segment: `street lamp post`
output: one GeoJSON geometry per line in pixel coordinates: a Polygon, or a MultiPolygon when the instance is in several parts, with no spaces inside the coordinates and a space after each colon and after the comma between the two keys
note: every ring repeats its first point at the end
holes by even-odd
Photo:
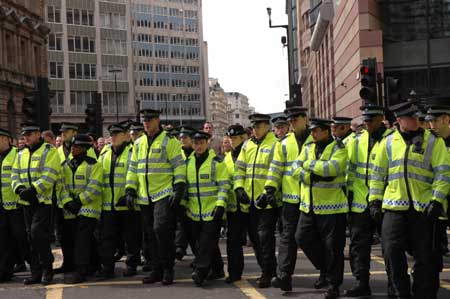
{"type": "Polygon", "coordinates": [[[117,87],[117,73],[122,72],[122,70],[120,69],[113,69],[109,70],[109,73],[113,73],[114,75],[115,86],[115,90],[116,108],[116,121],[119,122],[119,103],[117,87]]]}
{"type": "Polygon", "coordinates": [[[288,65],[289,95],[289,100],[293,100],[292,95],[293,95],[292,86],[293,85],[292,78],[292,66],[291,64],[292,60],[290,48],[292,47],[289,29],[289,25],[272,25],[272,20],[271,18],[272,10],[269,6],[267,9],[267,13],[269,17],[269,28],[284,28],[286,31],[286,35],[287,41],[286,43],[286,39],[282,38],[282,41],[283,45],[287,47],[288,51],[288,65]]]}

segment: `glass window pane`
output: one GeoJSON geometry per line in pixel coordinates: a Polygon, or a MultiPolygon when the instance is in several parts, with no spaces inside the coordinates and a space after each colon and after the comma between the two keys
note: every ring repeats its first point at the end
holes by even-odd
{"type": "Polygon", "coordinates": [[[87,27],[88,23],[88,14],[86,10],[82,10],[81,17],[82,15],[82,19],[81,21],[82,25],[86,25],[87,27]]]}
{"type": "Polygon", "coordinates": [[[80,25],[80,11],[78,9],[74,9],[74,24],[76,25],[80,25]]]}

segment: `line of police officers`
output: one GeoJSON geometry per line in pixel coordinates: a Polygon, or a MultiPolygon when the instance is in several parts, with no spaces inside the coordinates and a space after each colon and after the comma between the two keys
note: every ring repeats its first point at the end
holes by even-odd
{"type": "Polygon", "coordinates": [[[244,268],[243,235],[248,234],[262,273],[256,284],[261,288],[274,287],[291,292],[298,246],[321,273],[314,288],[326,288],[325,298],[338,298],[343,280],[346,227],[350,229],[350,265],[358,284],[343,293],[347,297],[371,296],[369,280],[372,239],[375,232],[381,233],[383,253],[388,277],[388,296],[392,298],[436,298],[443,264],[442,257],[450,183],[450,99],[441,99],[438,105],[429,107],[427,118],[433,131],[419,127],[415,102],[406,102],[390,108],[396,117],[399,126],[395,130],[386,128],[383,122],[386,109],[375,105],[361,107],[366,129],[356,134],[350,128],[350,118],[308,119],[306,107],[293,107],[285,110],[286,119],[277,118],[274,123],[279,138],[271,131],[270,116],[261,114],[250,115],[254,135],[247,141],[245,129],[239,125],[230,126],[228,132],[233,150],[223,158],[207,147],[210,134],[188,128],[182,129],[180,142],[161,128],[158,110],[142,110],[145,133],[141,137],[134,126],[133,142],[128,141],[129,124],[124,122],[110,126],[111,144],[104,148],[97,159],[90,136],[78,134],[76,125],[64,124],[61,129],[64,145],[56,149],[42,140],[37,124],[27,124],[21,129],[28,146],[19,151],[11,145],[11,133],[0,129],[0,173],[1,177],[0,210],[0,281],[11,280],[15,260],[25,260],[30,264],[31,274],[24,284],[51,283],[54,273],[65,273],[65,283],[79,283],[95,272],[98,279],[114,278],[115,252],[124,242],[126,246],[127,258],[123,276],[135,276],[142,248],[149,274],[142,283],[173,284],[175,257],[182,258],[189,243],[194,255],[192,280],[200,287],[205,281],[224,277],[223,264],[218,244],[222,223],[227,220],[227,283],[241,280],[244,268]],[[58,227],[64,259],[62,268],[54,271],[50,242],[52,203],[56,199],[58,209],[58,227]],[[406,252],[414,257],[412,288],[407,269],[406,252]],[[278,219],[282,225],[277,258],[275,235],[278,219]],[[282,133],[289,122],[291,133],[282,133]]]}

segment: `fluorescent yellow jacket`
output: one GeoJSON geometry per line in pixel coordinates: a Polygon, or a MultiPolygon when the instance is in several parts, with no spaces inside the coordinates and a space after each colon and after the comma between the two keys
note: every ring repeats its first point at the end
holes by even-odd
{"type": "MultiPolygon", "coordinates": [[[[58,178],[61,168],[59,157],[56,149],[48,143],[42,142],[40,146],[32,154],[27,146],[17,153],[12,172],[12,186],[14,193],[19,186],[23,186],[27,188],[33,186],[36,190],[39,203],[48,205],[52,205],[52,198],[53,188],[58,178]]],[[[23,204],[29,205],[28,201],[23,204]]]]}
{"type": "Polygon", "coordinates": [[[305,213],[309,213],[312,207],[313,213],[321,215],[347,213],[349,208],[345,192],[346,182],[345,176],[348,160],[348,155],[344,144],[340,141],[335,140],[327,145],[320,157],[316,157],[315,149],[317,144],[313,143],[304,146],[298,158],[292,165],[294,178],[301,182],[301,191],[300,210],[305,213]],[[311,181],[311,173],[328,179],[327,180],[311,181]]]}
{"type": "MultiPolygon", "coordinates": [[[[57,151],[61,162],[62,163],[67,160],[70,161],[73,157],[71,153],[69,151],[69,153],[67,156],[64,150],[64,145],[62,145],[57,148],[57,151]]],[[[87,155],[92,158],[97,159],[96,153],[92,147],[90,147],[87,152],[87,155]]]]}
{"type": "MultiPolygon", "coordinates": [[[[264,139],[258,143],[251,139],[245,142],[235,163],[234,190],[238,188],[243,188],[252,202],[256,202],[257,198],[265,192],[264,188],[267,177],[269,171],[270,163],[273,159],[275,143],[277,142],[277,139],[273,132],[268,132],[264,139]]],[[[266,209],[271,209],[272,205],[267,205],[266,209]]]]}
{"type": "Polygon", "coordinates": [[[214,150],[209,150],[209,154],[197,172],[196,165],[196,158],[194,153],[187,161],[187,174],[188,198],[186,207],[187,209],[186,213],[189,218],[195,221],[211,221],[213,218],[213,214],[215,207],[220,206],[226,209],[229,190],[230,192],[230,181],[226,165],[221,158],[217,157],[214,150]]]}
{"type": "Polygon", "coordinates": [[[113,148],[109,145],[104,147],[105,149],[99,158],[99,162],[102,164],[103,174],[102,197],[102,210],[111,211],[112,205],[116,211],[128,210],[128,206],[120,207],[115,207],[118,201],[125,193],[126,176],[129,169],[129,162],[131,159],[133,146],[129,143],[123,150],[117,158],[114,166],[111,165],[113,153],[113,148]],[[111,175],[112,168],[113,166],[113,175],[111,175]]]}
{"type": "Polygon", "coordinates": [[[232,152],[228,152],[225,156],[224,161],[227,167],[230,182],[231,186],[230,191],[228,195],[227,210],[229,212],[236,212],[238,208],[238,204],[241,212],[248,213],[249,211],[249,205],[243,205],[242,203],[238,203],[237,200],[236,196],[234,192],[234,183],[235,165],[232,154],[232,152]]]}
{"type": "MultiPolygon", "coordinates": [[[[370,134],[365,130],[364,130],[347,144],[347,148],[349,156],[348,179],[347,183],[349,190],[353,192],[353,200],[351,208],[351,212],[361,213],[365,211],[368,205],[369,187],[369,180],[373,170],[373,164],[372,153],[376,153],[382,139],[374,144],[369,153],[369,142],[370,134]]],[[[387,128],[383,134],[383,138],[393,133],[393,131],[387,128]]]]}
{"type": "MultiPolygon", "coordinates": [[[[271,162],[266,183],[265,186],[274,187],[278,192],[281,188],[282,194],[282,201],[293,204],[298,204],[300,201],[300,183],[293,177],[293,173],[291,168],[292,164],[298,157],[300,153],[297,142],[296,137],[294,133],[290,133],[283,139],[276,143],[275,147],[273,160],[271,162]]],[[[312,137],[309,135],[306,139],[302,147],[312,142],[313,142],[312,137]]]]}
{"type": "Polygon", "coordinates": [[[445,208],[447,204],[447,196],[450,186],[450,157],[445,146],[443,139],[436,136],[428,130],[425,130],[423,134],[423,142],[419,152],[413,152],[414,145],[408,146],[405,142],[400,132],[396,131],[384,139],[378,148],[377,152],[372,155],[374,173],[372,174],[369,184],[370,188],[369,195],[369,201],[382,200],[382,208],[386,210],[405,211],[409,209],[411,203],[416,211],[422,212],[431,201],[439,201],[445,208]]]}
{"type": "MultiPolygon", "coordinates": [[[[64,183],[64,191],[70,195],[69,199],[61,201],[61,206],[65,206],[65,203],[69,202],[76,196],[78,196],[82,204],[82,206],[78,214],[79,215],[91,218],[99,219],[101,214],[102,200],[102,186],[103,172],[102,165],[97,160],[87,156],[81,164],[77,167],[75,171],[69,165],[73,162],[63,163],[64,183]]],[[[67,210],[64,212],[70,214],[67,210]]]]}
{"type": "Polygon", "coordinates": [[[16,194],[14,192],[11,185],[12,179],[12,171],[14,162],[18,151],[16,147],[11,147],[6,154],[5,151],[3,159],[0,163],[0,176],[1,180],[0,199],[0,203],[5,210],[14,210],[18,208],[18,203],[23,204],[25,203],[20,200],[20,197],[16,194]]]}
{"type": "Polygon", "coordinates": [[[178,140],[169,136],[163,129],[155,138],[150,147],[149,147],[147,134],[137,139],[134,146],[129,168],[126,179],[126,189],[130,188],[136,190],[138,195],[137,203],[141,205],[149,205],[149,201],[156,202],[171,195],[173,191],[172,184],[185,183],[186,179],[186,166],[181,153],[181,146],[178,140]]]}

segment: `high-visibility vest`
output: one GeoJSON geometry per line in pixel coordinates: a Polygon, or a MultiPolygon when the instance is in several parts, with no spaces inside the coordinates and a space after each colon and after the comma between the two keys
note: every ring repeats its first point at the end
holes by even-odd
{"type": "Polygon", "coordinates": [[[150,202],[156,202],[171,195],[173,191],[172,184],[185,183],[186,179],[186,166],[182,156],[181,146],[178,140],[168,136],[165,131],[161,131],[149,148],[147,135],[144,135],[137,139],[134,146],[129,168],[126,179],[126,188],[130,188],[136,190],[138,195],[137,203],[141,205],[149,205],[150,202]]]}
{"type": "Polygon", "coordinates": [[[131,144],[128,144],[117,158],[114,166],[114,174],[111,178],[111,166],[113,151],[111,146],[105,146],[106,150],[101,155],[98,160],[102,164],[103,172],[102,199],[102,210],[111,211],[113,205],[115,210],[119,211],[124,210],[128,210],[128,206],[120,207],[115,207],[119,199],[120,198],[125,195],[126,176],[129,169],[129,162],[131,158],[133,148],[131,144]]]}
{"type": "MultiPolygon", "coordinates": [[[[82,206],[78,214],[90,218],[100,219],[102,203],[102,189],[103,171],[101,163],[91,157],[86,157],[84,161],[80,164],[74,172],[69,165],[69,163],[63,163],[64,185],[64,192],[68,192],[70,199],[68,200],[63,200],[62,206],[76,196],[78,196],[82,204],[82,206]]],[[[65,213],[70,213],[66,210],[65,213]]]]}
{"type": "Polygon", "coordinates": [[[347,213],[349,209],[346,194],[346,181],[345,176],[348,160],[348,155],[344,144],[340,141],[334,139],[324,150],[320,157],[317,157],[315,152],[316,144],[312,143],[304,146],[297,160],[292,164],[293,174],[295,178],[301,182],[301,189],[300,210],[305,213],[309,213],[312,207],[313,213],[321,215],[347,213]],[[326,181],[315,181],[311,182],[311,175],[312,173],[325,178],[330,178],[326,181]]]}
{"type": "Polygon", "coordinates": [[[230,181],[226,165],[221,158],[217,157],[214,151],[210,149],[207,159],[203,162],[198,171],[196,168],[196,159],[195,154],[190,156],[186,163],[187,163],[187,184],[188,190],[187,194],[188,198],[186,208],[187,206],[187,216],[194,221],[212,221],[215,207],[220,206],[226,209],[228,198],[228,194],[230,190],[230,181]]]}
{"type": "MultiPolygon", "coordinates": [[[[281,188],[282,194],[282,201],[293,204],[298,204],[300,201],[300,183],[293,177],[293,173],[291,168],[292,164],[298,157],[300,153],[296,137],[294,133],[290,133],[283,139],[276,143],[275,147],[273,160],[271,162],[265,186],[274,187],[278,192],[281,188]]],[[[310,135],[309,135],[302,146],[302,147],[314,141],[310,135]]]]}
{"type": "MultiPolygon", "coordinates": [[[[19,186],[23,186],[27,188],[33,186],[36,190],[39,203],[48,205],[52,205],[52,199],[53,189],[61,170],[60,160],[56,149],[48,143],[43,142],[32,154],[29,149],[26,147],[18,152],[13,166],[12,175],[12,186],[14,193],[19,186]]],[[[28,201],[23,204],[29,205],[28,201]]]]}
{"type": "MultiPolygon", "coordinates": [[[[245,141],[238,158],[235,163],[234,190],[238,188],[243,188],[252,202],[256,202],[257,198],[265,192],[264,188],[271,161],[272,161],[274,153],[274,147],[277,139],[273,132],[268,132],[264,139],[259,143],[257,143],[252,139],[245,141]]],[[[267,205],[266,209],[271,209],[272,205],[267,205]]]]}
{"type": "Polygon", "coordinates": [[[228,196],[227,209],[228,212],[236,212],[238,208],[238,203],[241,212],[248,213],[249,209],[249,205],[244,205],[237,202],[237,199],[233,189],[234,189],[234,183],[235,165],[232,154],[232,152],[229,152],[225,154],[224,162],[227,167],[227,169],[231,186],[228,196]]]}
{"type": "MultiPolygon", "coordinates": [[[[364,130],[347,144],[347,148],[349,156],[349,162],[347,183],[349,190],[353,192],[353,200],[351,208],[351,211],[357,213],[361,213],[365,211],[368,205],[369,187],[369,179],[373,169],[373,157],[372,153],[376,153],[376,152],[381,140],[374,144],[369,153],[369,146],[370,134],[365,130],[364,130]]],[[[390,129],[386,129],[383,135],[383,139],[394,132],[390,129]]]]}
{"type": "Polygon", "coordinates": [[[417,150],[415,145],[407,145],[402,137],[400,132],[396,131],[383,140],[377,150],[372,156],[373,166],[374,172],[371,176],[369,184],[370,188],[369,195],[369,201],[382,200],[382,208],[386,210],[403,211],[408,210],[412,204],[416,211],[420,212],[424,211],[425,207],[432,201],[440,202],[445,208],[447,204],[447,197],[450,186],[450,157],[445,146],[443,139],[436,136],[428,130],[423,131],[423,141],[421,147],[417,150]]]}
{"type": "Polygon", "coordinates": [[[0,203],[5,210],[14,210],[18,208],[18,203],[24,204],[23,203],[18,195],[14,193],[11,185],[12,181],[12,171],[14,162],[18,151],[16,147],[11,147],[9,151],[0,163],[0,176],[1,180],[0,199],[0,203]]]}

